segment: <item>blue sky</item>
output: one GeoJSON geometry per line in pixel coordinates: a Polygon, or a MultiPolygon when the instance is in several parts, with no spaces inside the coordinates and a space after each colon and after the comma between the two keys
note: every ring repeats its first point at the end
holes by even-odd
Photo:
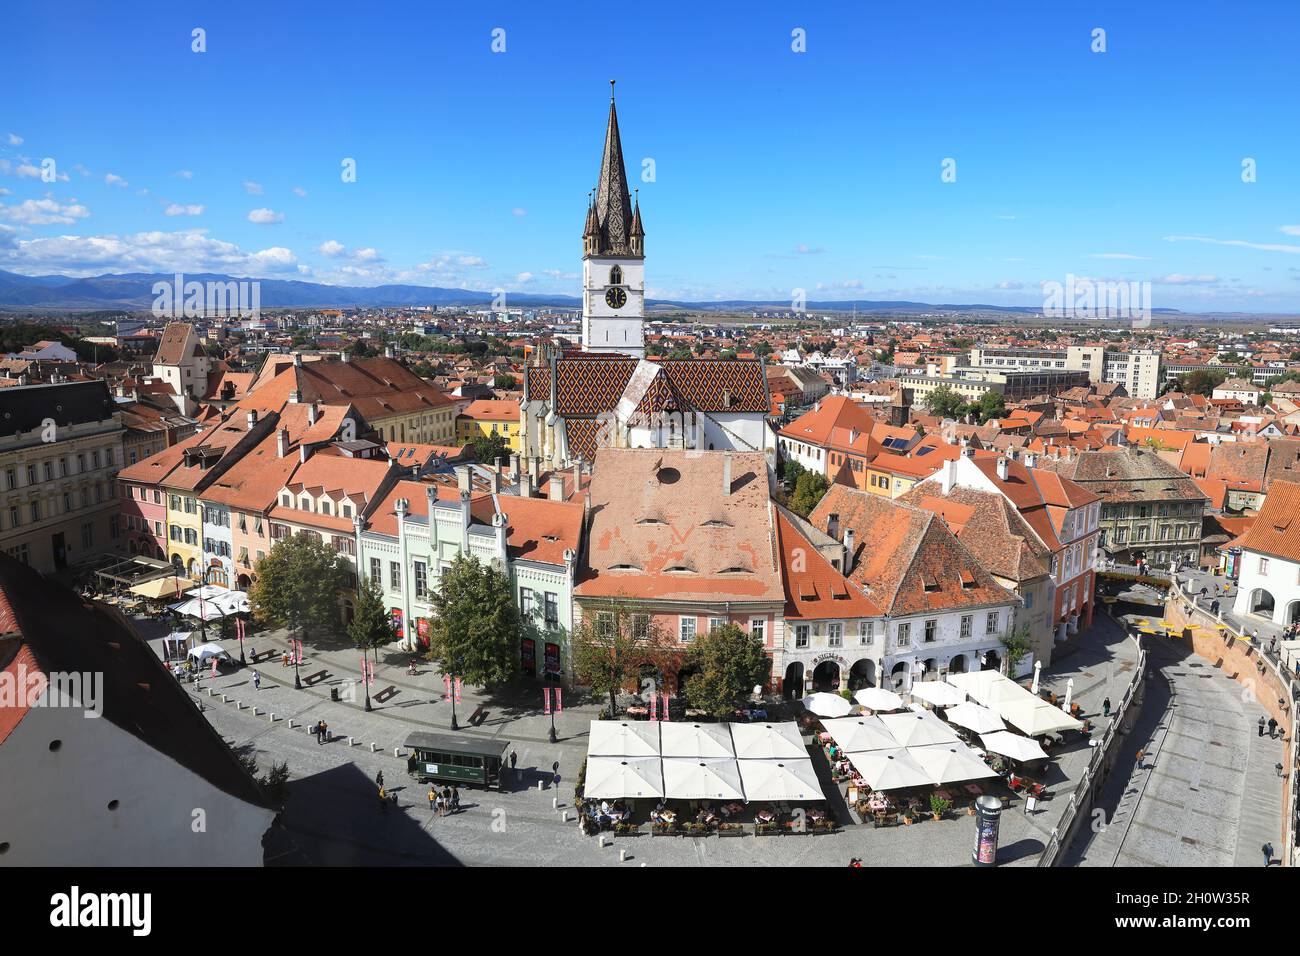
{"type": "Polygon", "coordinates": [[[1235,6],[1214,2],[934,2],[911,4],[682,3],[524,5],[229,3],[12,4],[5,13],[7,91],[0,110],[0,268],[31,274],[203,270],[359,285],[388,282],[577,294],[586,194],[596,180],[611,78],[615,78],[628,175],[641,189],[650,295],[688,298],[822,298],[1042,304],[1041,283],[1073,276],[1152,281],[1154,306],[1221,311],[1300,311],[1300,3],[1278,0],[1235,6]],[[56,182],[35,176],[46,157],[56,160],[56,182]],[[356,159],[356,183],[341,182],[342,159],[356,159]],[[206,53],[191,51],[193,28],[206,30],[206,53]],[[956,182],[941,182],[941,163],[956,160],[956,182]],[[639,181],[643,158],[654,159],[654,182],[639,181]],[[494,28],[505,29],[505,53],[491,51],[494,28]],[[1094,28],[1105,29],[1105,53],[1092,52],[1094,28]],[[806,31],[806,53],[792,51],[794,29],[806,31]],[[1256,182],[1241,181],[1245,158],[1255,161],[1256,182]]]}

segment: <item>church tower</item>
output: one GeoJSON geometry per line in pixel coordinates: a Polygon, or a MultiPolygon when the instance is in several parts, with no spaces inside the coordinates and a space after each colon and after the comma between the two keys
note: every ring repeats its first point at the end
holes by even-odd
{"type": "Polygon", "coordinates": [[[583,299],[582,342],[584,351],[644,357],[644,235],[638,203],[633,203],[629,194],[611,80],[611,99],[603,153],[598,183],[589,200],[583,238],[583,299]]]}

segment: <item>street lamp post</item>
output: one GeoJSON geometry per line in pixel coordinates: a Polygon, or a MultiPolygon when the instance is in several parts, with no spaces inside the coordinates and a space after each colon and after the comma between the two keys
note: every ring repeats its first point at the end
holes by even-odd
{"type": "Polygon", "coordinates": [[[450,695],[452,707],[451,730],[459,730],[459,726],[456,711],[456,698],[455,685],[456,677],[453,673],[447,676],[451,678],[450,695]]]}
{"type": "Polygon", "coordinates": [[[297,648],[295,647],[293,656],[294,660],[294,669],[295,689],[301,690],[303,685],[301,679],[299,669],[299,665],[301,653],[301,640],[299,640],[297,648]]]}
{"type": "Polygon", "coordinates": [[[368,712],[372,711],[373,709],[368,690],[369,682],[369,676],[367,666],[366,650],[363,647],[363,669],[362,680],[365,697],[364,706],[364,710],[368,712]]]}

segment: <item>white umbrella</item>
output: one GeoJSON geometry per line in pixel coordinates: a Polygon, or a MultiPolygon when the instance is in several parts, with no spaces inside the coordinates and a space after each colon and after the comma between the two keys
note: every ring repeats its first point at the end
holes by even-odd
{"type": "Polygon", "coordinates": [[[981,740],[988,751],[1002,755],[1018,761],[1031,761],[1048,757],[1036,741],[1007,731],[981,734],[981,740]]]}
{"type": "Polygon", "coordinates": [[[808,753],[795,722],[773,723],[729,724],[737,758],[744,759],[807,758],[808,753]]]}
{"type": "Polygon", "coordinates": [[[191,598],[168,607],[170,610],[182,616],[195,618],[205,621],[210,621],[222,618],[226,613],[212,601],[202,601],[196,598],[191,598]]]}
{"type": "Polygon", "coordinates": [[[1032,696],[1025,700],[998,703],[996,708],[1000,715],[1009,723],[1028,736],[1039,736],[1060,731],[1081,729],[1082,722],[1046,702],[1032,696]]]}
{"type": "Polygon", "coordinates": [[[954,707],[945,708],[944,716],[949,722],[981,734],[1005,730],[1005,725],[1002,719],[992,710],[972,702],[966,702],[954,707]]]}
{"type": "Polygon", "coordinates": [[[854,695],[854,700],[860,705],[876,711],[882,711],[897,710],[903,708],[902,699],[898,694],[883,688],[872,687],[858,690],[854,695]]]}
{"type": "Polygon", "coordinates": [[[194,648],[189,651],[189,656],[201,662],[213,657],[219,657],[227,660],[231,659],[229,653],[218,645],[214,643],[208,643],[194,648]]]}
{"type": "Polygon", "coordinates": [[[588,759],[583,794],[586,799],[611,799],[645,797],[660,797],[664,795],[661,762],[658,757],[592,757],[588,759]]]}
{"type": "Polygon", "coordinates": [[[590,720],[588,756],[605,756],[657,757],[659,753],[659,723],[650,721],[610,721],[590,720]]]}
{"type": "Polygon", "coordinates": [[[953,731],[930,711],[880,715],[880,719],[898,742],[905,747],[956,742],[959,739],[953,731]]]}
{"type": "Polygon", "coordinates": [[[966,693],[953,685],[938,681],[916,683],[912,685],[911,692],[912,698],[917,698],[938,707],[946,707],[955,706],[965,701],[966,693]]]}
{"type": "Polygon", "coordinates": [[[932,784],[931,777],[905,748],[897,748],[892,750],[880,750],[863,753],[849,753],[848,758],[858,772],[874,790],[884,791],[932,784]]]}
{"type": "Polygon", "coordinates": [[[810,759],[805,757],[801,759],[777,760],[741,760],[738,764],[746,801],[780,801],[825,800],[810,759]]]}
{"type": "Polygon", "coordinates": [[[848,753],[897,748],[899,744],[878,716],[862,716],[827,720],[823,722],[825,728],[840,749],[848,753]]]}
{"type": "Polygon", "coordinates": [[[930,776],[933,783],[937,785],[998,776],[974,751],[963,744],[957,743],[908,748],[908,753],[930,776]]]}
{"type": "Polygon", "coordinates": [[[664,795],[669,798],[682,799],[731,800],[744,800],[740,771],[736,760],[732,758],[666,757],[662,760],[663,771],[664,795]]]}
{"type": "Polygon", "coordinates": [[[703,724],[679,722],[660,723],[661,753],[663,757],[686,758],[735,758],[735,751],[727,725],[723,723],[703,724]]]}
{"type": "Polygon", "coordinates": [[[848,715],[852,710],[852,704],[841,696],[834,694],[819,692],[806,697],[802,701],[803,706],[811,712],[823,717],[842,717],[848,715]]]}

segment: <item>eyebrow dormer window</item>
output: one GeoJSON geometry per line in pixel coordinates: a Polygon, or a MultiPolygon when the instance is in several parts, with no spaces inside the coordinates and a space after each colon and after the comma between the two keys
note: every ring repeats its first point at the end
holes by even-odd
{"type": "Polygon", "coordinates": [[[609,280],[609,285],[621,285],[623,282],[623,274],[620,266],[615,265],[610,269],[609,280]]]}

